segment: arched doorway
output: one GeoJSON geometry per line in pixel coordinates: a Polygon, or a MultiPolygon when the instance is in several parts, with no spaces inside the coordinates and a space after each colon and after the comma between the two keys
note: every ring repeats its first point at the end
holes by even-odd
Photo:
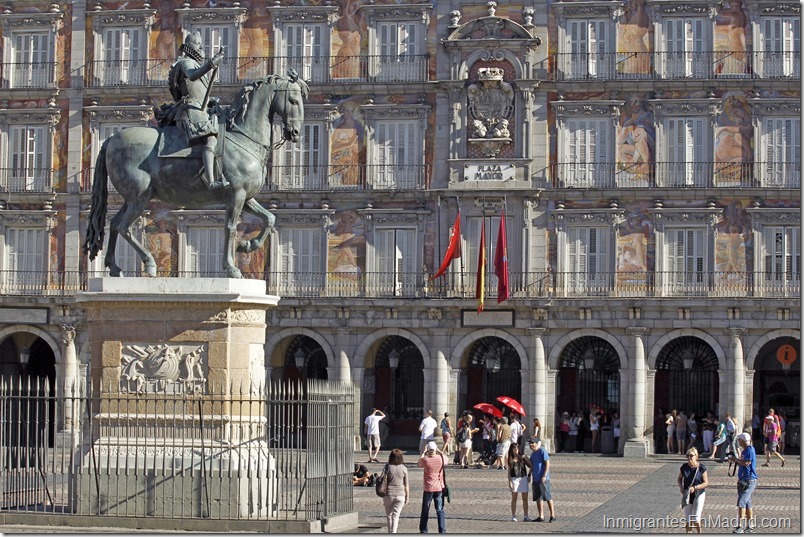
{"type": "Polygon", "coordinates": [[[592,435],[588,428],[590,412],[598,412],[604,415],[602,425],[611,420],[614,413],[620,411],[620,358],[615,348],[604,339],[596,336],[585,336],[571,340],[562,351],[559,361],[559,385],[557,394],[557,417],[565,412],[570,415],[577,411],[583,418],[574,447],[571,443],[561,448],[588,451],[592,450],[592,435]]]}
{"type": "Polygon", "coordinates": [[[513,345],[502,338],[490,336],[474,342],[469,350],[466,383],[465,407],[471,409],[475,404],[483,402],[496,404],[496,397],[507,395],[522,403],[521,394],[521,361],[519,355],[513,345]]]}
{"type": "Polygon", "coordinates": [[[385,437],[390,436],[394,447],[405,447],[418,446],[419,431],[418,426],[423,418],[425,381],[424,374],[424,360],[421,353],[414,343],[403,337],[394,335],[384,339],[377,349],[374,372],[376,383],[373,406],[383,411],[387,417],[380,424],[381,442],[385,444],[385,437]],[[388,429],[387,434],[385,430],[386,421],[388,429]]]}
{"type": "Polygon", "coordinates": [[[671,340],[659,352],[656,363],[654,408],[663,410],[665,414],[674,409],[688,413],[693,412],[699,417],[711,411],[718,415],[719,386],[718,363],[717,355],[708,343],[696,336],[685,336],[671,340]]]}
{"type": "Polygon", "coordinates": [[[287,349],[283,362],[283,380],[314,379],[328,380],[326,351],[313,338],[303,335],[299,335],[292,340],[287,349]]]}
{"type": "Polygon", "coordinates": [[[5,455],[4,464],[6,468],[30,467],[43,460],[41,449],[54,446],[56,423],[56,381],[55,354],[46,341],[29,333],[17,333],[5,339],[0,345],[0,371],[2,375],[2,411],[3,429],[2,433],[5,455]]]}
{"type": "Polygon", "coordinates": [[[763,418],[770,408],[785,417],[787,424],[785,438],[785,453],[796,453],[800,451],[800,423],[801,419],[800,408],[800,341],[792,337],[781,337],[768,342],[760,349],[755,362],[754,387],[754,409],[763,418]]]}

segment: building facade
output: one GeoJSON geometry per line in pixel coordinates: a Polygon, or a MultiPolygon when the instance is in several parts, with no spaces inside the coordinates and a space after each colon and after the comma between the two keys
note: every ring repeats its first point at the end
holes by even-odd
{"type": "MultiPolygon", "coordinates": [[[[167,75],[186,33],[200,30],[209,57],[222,47],[227,51],[212,93],[228,106],[244,83],[294,67],[310,85],[302,143],[275,150],[258,200],[276,215],[276,227],[264,249],[237,256],[245,277],[265,279],[280,305],[269,310],[264,363],[269,378],[320,378],[355,382],[361,389],[360,419],[374,407],[387,410],[390,444],[416,446],[423,411],[454,414],[505,394],[522,402],[529,418],[538,417],[551,444],[562,411],[600,409],[623,418],[618,452],[634,455],[653,453],[656,418],[673,409],[734,415],[743,428],[771,406],[785,414],[796,432],[800,416],[800,6],[762,0],[615,0],[520,2],[203,1],[95,1],[64,2],[10,1],[0,14],[3,50],[0,96],[0,355],[6,377],[26,371],[60,382],[92,376],[83,313],[73,298],[94,277],[105,275],[102,254],[92,262],[81,253],[97,154],[104,139],[129,126],[155,125],[152,109],[170,100],[167,75]],[[498,304],[495,266],[501,218],[505,217],[510,296],[498,304]],[[461,255],[435,280],[458,214],[461,255]],[[478,273],[485,287],[484,309],[478,312],[478,273]]],[[[160,277],[221,277],[224,210],[196,211],[154,203],[132,230],[154,252],[160,277]]],[[[131,246],[120,240],[116,254],[125,277],[138,277],[143,269],[131,246]]],[[[258,233],[258,221],[245,215],[239,229],[248,239],[258,233]]],[[[123,203],[111,187],[109,218],[123,203]]]]}

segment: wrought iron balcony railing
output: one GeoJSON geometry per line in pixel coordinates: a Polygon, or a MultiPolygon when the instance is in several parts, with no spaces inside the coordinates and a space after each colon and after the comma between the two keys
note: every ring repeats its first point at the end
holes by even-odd
{"type": "Polygon", "coordinates": [[[2,65],[2,88],[7,89],[30,88],[50,88],[56,86],[56,72],[58,63],[54,62],[43,62],[41,63],[7,63],[2,65]]]}
{"type": "Polygon", "coordinates": [[[53,172],[53,168],[0,168],[0,191],[15,193],[48,193],[53,191],[53,186],[52,182],[53,172]]]}
{"type": "Polygon", "coordinates": [[[800,187],[801,165],[797,162],[665,162],[632,164],[603,162],[564,162],[553,165],[553,188],[586,189],[636,188],[754,188],[758,187],[791,189],[800,187]]]}
{"type": "Polygon", "coordinates": [[[339,165],[333,164],[328,167],[324,166],[273,166],[271,177],[264,188],[272,191],[291,190],[383,190],[421,190],[429,187],[429,165],[339,165]]]}
{"type": "MultiPolygon", "coordinates": [[[[429,57],[425,55],[397,56],[312,56],[304,58],[284,56],[272,57],[239,57],[225,60],[218,69],[216,84],[228,85],[243,84],[271,73],[286,73],[289,68],[293,68],[309,83],[364,82],[415,82],[428,80],[429,57]]],[[[138,60],[99,60],[88,62],[84,81],[87,87],[149,86],[162,86],[167,83],[170,66],[175,59],[142,59],[138,60]]]]}
{"type": "Polygon", "coordinates": [[[572,80],[599,80],[684,79],[755,78],[800,78],[800,51],[765,52],[727,51],[693,51],[689,52],[667,52],[557,53],[552,56],[552,79],[557,81],[572,80]]]}
{"type": "MultiPolygon", "coordinates": [[[[676,298],[680,297],[781,298],[801,299],[801,274],[797,272],[727,272],[713,271],[679,272],[628,271],[624,272],[547,272],[509,273],[509,286],[512,299],[567,298],[676,298]]],[[[436,280],[429,280],[429,273],[367,273],[356,270],[350,273],[338,272],[244,272],[245,278],[266,280],[269,293],[286,298],[390,298],[475,299],[477,274],[473,272],[450,273],[436,280]]],[[[106,272],[14,271],[0,271],[0,296],[69,296],[86,289],[88,278],[107,276],[106,272]]],[[[226,277],[224,272],[196,272],[158,274],[162,277],[226,277]]],[[[496,296],[497,276],[487,273],[485,279],[487,302],[496,296]]]]}

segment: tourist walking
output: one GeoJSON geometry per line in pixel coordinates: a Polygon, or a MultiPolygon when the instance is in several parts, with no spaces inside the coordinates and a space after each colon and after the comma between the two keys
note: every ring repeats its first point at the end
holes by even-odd
{"type": "Polygon", "coordinates": [[[752,494],[757,484],[758,477],[756,471],[756,453],[754,448],[751,444],[751,436],[747,433],[742,433],[736,437],[743,451],[738,459],[733,453],[729,458],[739,466],[737,487],[738,497],[737,505],[738,511],[738,524],[733,533],[755,533],[755,523],[752,502],[752,494]]]}
{"type": "Polygon", "coordinates": [[[423,420],[421,421],[418,429],[421,433],[419,447],[419,453],[423,452],[427,443],[434,440],[434,436],[437,423],[432,416],[432,410],[427,410],[426,414],[423,420]]]}
{"type": "Polygon", "coordinates": [[[511,499],[511,520],[517,522],[516,512],[517,495],[521,495],[524,516],[523,521],[527,522],[532,520],[528,515],[528,499],[531,465],[530,460],[522,455],[518,444],[511,443],[507,457],[508,474],[507,479],[512,496],[511,499]]]}
{"type": "Polygon", "coordinates": [[[445,412],[440,425],[442,433],[443,446],[442,450],[445,455],[449,455],[451,452],[451,445],[452,429],[449,414],[448,412],[445,412]]]}
{"type": "Polygon", "coordinates": [[[497,425],[496,432],[497,440],[496,457],[494,463],[488,468],[508,468],[505,459],[507,455],[509,447],[511,443],[511,428],[508,424],[507,417],[497,418],[497,425]]]}
{"type": "Polygon", "coordinates": [[[715,459],[719,447],[722,446],[722,450],[721,455],[718,461],[723,462],[728,451],[725,418],[717,423],[714,433],[714,440],[710,457],[710,459],[715,459]]]}
{"type": "Polygon", "coordinates": [[[376,408],[373,408],[371,414],[367,416],[364,422],[368,451],[368,462],[379,462],[376,457],[378,456],[380,450],[381,444],[379,423],[386,416],[383,412],[376,408]]]}
{"type": "MultiPolygon", "coordinates": [[[[786,460],[778,451],[779,433],[780,427],[774,418],[774,414],[770,414],[765,418],[764,429],[764,433],[766,442],[765,447],[766,463],[762,464],[763,467],[769,467],[772,454],[782,461],[781,466],[784,467],[786,460]]],[[[774,412],[772,408],[770,412],[774,412]]]]}
{"type": "Polygon", "coordinates": [[[388,533],[397,533],[399,520],[403,507],[409,502],[409,489],[408,472],[403,459],[403,452],[398,449],[392,449],[389,455],[388,463],[386,467],[387,477],[387,493],[383,500],[385,510],[387,517],[388,533]]]}
{"type": "MultiPolygon", "coordinates": [[[[511,438],[510,440],[511,444],[518,444],[522,433],[524,429],[523,424],[521,424],[519,420],[518,415],[512,412],[509,419],[509,426],[511,430],[511,438]]],[[[505,455],[507,458],[507,450],[505,455]]]]}
{"type": "Polygon", "coordinates": [[[681,465],[678,477],[678,483],[682,498],[686,520],[686,532],[690,534],[694,526],[699,534],[701,532],[701,516],[705,500],[705,489],[709,486],[707,470],[705,466],[699,462],[699,454],[696,448],[692,447],[686,452],[687,462],[681,465]]]}
{"type": "Polygon", "coordinates": [[[428,526],[430,506],[434,502],[436,512],[438,533],[446,533],[446,520],[443,495],[444,483],[444,469],[448,459],[439,451],[435,442],[431,441],[426,444],[418,462],[418,467],[423,468],[423,492],[419,528],[420,533],[428,533],[428,526]]]}
{"type": "Polygon", "coordinates": [[[533,451],[530,456],[531,468],[531,476],[533,487],[533,499],[537,505],[538,518],[534,519],[537,522],[544,522],[544,517],[543,502],[547,502],[550,513],[549,522],[554,522],[556,519],[554,506],[551,493],[549,456],[544,447],[536,448],[536,444],[535,439],[530,438],[530,446],[533,451]]]}
{"type": "Polygon", "coordinates": [[[675,431],[675,426],[677,411],[673,410],[671,413],[666,415],[666,421],[665,421],[667,437],[667,454],[671,454],[675,453],[674,449],[675,431]]]}
{"type": "Polygon", "coordinates": [[[738,443],[736,439],[737,431],[736,426],[736,422],[732,418],[728,411],[725,415],[726,438],[727,446],[731,447],[732,451],[739,454],[738,447],[738,443]]]}
{"type": "Polygon", "coordinates": [[[460,451],[460,464],[463,468],[467,468],[473,463],[472,458],[472,445],[474,433],[478,432],[478,429],[472,427],[473,422],[471,414],[469,414],[463,419],[456,437],[460,451]]]}

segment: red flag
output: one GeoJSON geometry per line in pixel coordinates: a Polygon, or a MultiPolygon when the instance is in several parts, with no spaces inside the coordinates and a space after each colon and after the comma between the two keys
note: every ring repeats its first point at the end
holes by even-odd
{"type": "Polygon", "coordinates": [[[480,245],[478,255],[477,277],[476,290],[476,297],[478,301],[478,305],[477,310],[479,314],[484,309],[485,285],[485,273],[486,259],[485,236],[485,218],[483,217],[481,221],[481,230],[480,245]]]}
{"type": "Polygon", "coordinates": [[[507,253],[507,238],[505,217],[505,213],[503,209],[500,221],[496,247],[495,250],[495,273],[498,279],[498,283],[497,302],[501,303],[510,297],[509,282],[509,269],[507,253]]]}
{"type": "Polygon", "coordinates": [[[461,243],[460,220],[460,209],[459,209],[451,232],[448,247],[441,265],[436,274],[430,277],[431,280],[443,275],[451,263],[453,259],[457,259],[461,257],[461,243]]]}

